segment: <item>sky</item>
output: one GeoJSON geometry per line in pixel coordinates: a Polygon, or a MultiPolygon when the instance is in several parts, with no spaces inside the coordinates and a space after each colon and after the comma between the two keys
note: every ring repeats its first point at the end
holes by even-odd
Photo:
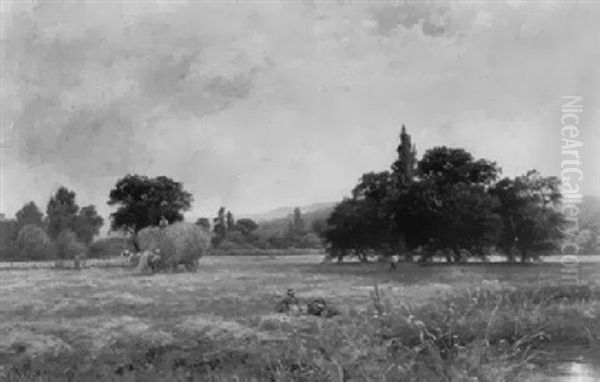
{"type": "Polygon", "coordinates": [[[1,5],[1,188],[0,211],[10,217],[31,199],[44,209],[51,194],[62,184],[76,192],[79,205],[95,204],[105,218],[112,211],[107,203],[109,191],[118,179],[130,173],[152,176],[166,175],[181,183],[195,198],[187,217],[214,216],[221,204],[237,214],[257,213],[279,207],[340,200],[348,194],[363,172],[387,170],[394,159],[401,125],[405,123],[420,156],[428,148],[441,145],[465,148],[476,157],[496,161],[506,176],[515,176],[535,167],[545,175],[559,175],[561,163],[561,96],[583,95],[580,130],[584,193],[600,195],[600,64],[600,4],[592,2],[520,1],[503,2],[319,1],[272,2],[260,1],[212,2],[188,1],[3,1],[1,5]]]}

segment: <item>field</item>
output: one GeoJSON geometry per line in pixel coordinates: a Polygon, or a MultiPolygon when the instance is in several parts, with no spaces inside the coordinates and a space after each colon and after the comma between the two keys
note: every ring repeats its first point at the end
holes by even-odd
{"type": "Polygon", "coordinates": [[[112,380],[121,381],[200,380],[278,380],[334,381],[351,380],[423,380],[490,381],[513,380],[535,364],[537,353],[555,345],[575,345],[587,348],[600,344],[600,263],[581,263],[578,270],[582,288],[560,288],[561,264],[514,265],[496,264],[459,266],[400,264],[396,271],[389,271],[387,264],[319,264],[319,256],[253,257],[203,257],[199,272],[141,276],[126,268],[87,268],[80,271],[48,269],[10,270],[1,271],[0,318],[0,378],[10,380],[112,380]],[[331,318],[274,313],[274,307],[289,287],[294,289],[302,304],[319,297],[342,312],[331,318]]]}

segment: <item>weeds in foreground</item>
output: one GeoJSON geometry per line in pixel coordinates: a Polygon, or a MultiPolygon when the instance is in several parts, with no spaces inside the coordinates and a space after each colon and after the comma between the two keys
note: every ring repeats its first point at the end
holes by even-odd
{"type": "Polygon", "coordinates": [[[349,310],[346,314],[332,319],[320,318],[291,318],[281,325],[269,328],[283,339],[267,341],[256,336],[220,336],[217,340],[209,331],[202,334],[171,333],[176,340],[167,345],[155,345],[136,338],[122,338],[108,345],[95,357],[80,348],[65,354],[28,357],[22,348],[15,347],[6,357],[10,358],[9,368],[3,370],[4,376],[11,381],[79,380],[94,381],[102,380],[121,381],[340,381],[352,380],[385,381],[510,381],[548,344],[569,344],[590,345],[600,343],[600,304],[598,292],[588,287],[544,287],[498,290],[475,288],[445,296],[434,302],[420,306],[402,305],[396,307],[380,288],[374,287],[370,307],[364,311],[349,310]]]}

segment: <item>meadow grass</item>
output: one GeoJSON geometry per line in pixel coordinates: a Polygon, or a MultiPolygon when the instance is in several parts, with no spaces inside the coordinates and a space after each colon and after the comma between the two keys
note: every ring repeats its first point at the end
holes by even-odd
{"type": "Polygon", "coordinates": [[[203,257],[199,272],[140,276],[125,268],[92,268],[79,271],[38,269],[1,271],[0,320],[0,378],[17,381],[44,380],[129,381],[206,380],[347,381],[511,381],[534,362],[539,351],[554,345],[598,346],[600,342],[600,264],[580,264],[581,287],[560,287],[560,264],[518,265],[483,264],[479,265],[425,266],[403,264],[390,273],[386,264],[320,264],[315,256],[257,257],[203,257]],[[276,314],[272,309],[288,288],[293,288],[302,303],[321,296],[343,314],[330,318],[276,314]]]}

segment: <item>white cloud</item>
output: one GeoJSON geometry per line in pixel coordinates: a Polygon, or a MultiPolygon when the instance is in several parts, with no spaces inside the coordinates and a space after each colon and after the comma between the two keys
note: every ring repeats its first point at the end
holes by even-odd
{"type": "MultiPolygon", "coordinates": [[[[533,4],[434,3],[393,6],[365,3],[339,4],[331,2],[314,4],[158,2],[142,6],[138,3],[54,2],[30,9],[21,4],[3,10],[2,124],[8,148],[3,149],[3,166],[12,181],[2,183],[2,211],[12,214],[28,199],[47,199],[58,180],[76,189],[83,204],[94,203],[107,215],[105,203],[111,184],[128,172],[172,175],[194,193],[196,201],[191,216],[213,214],[221,203],[241,214],[279,206],[337,199],[347,194],[362,172],[384,169],[392,162],[400,125],[406,122],[420,153],[437,143],[468,147],[475,155],[496,160],[511,175],[533,166],[554,174],[559,153],[551,142],[557,142],[559,99],[563,94],[582,93],[592,106],[600,84],[596,64],[600,60],[598,35],[592,32],[600,9],[591,3],[553,5],[533,4]],[[16,127],[12,133],[4,131],[11,122],[16,127]]],[[[591,108],[587,116],[590,128],[598,118],[591,108]]]]}

